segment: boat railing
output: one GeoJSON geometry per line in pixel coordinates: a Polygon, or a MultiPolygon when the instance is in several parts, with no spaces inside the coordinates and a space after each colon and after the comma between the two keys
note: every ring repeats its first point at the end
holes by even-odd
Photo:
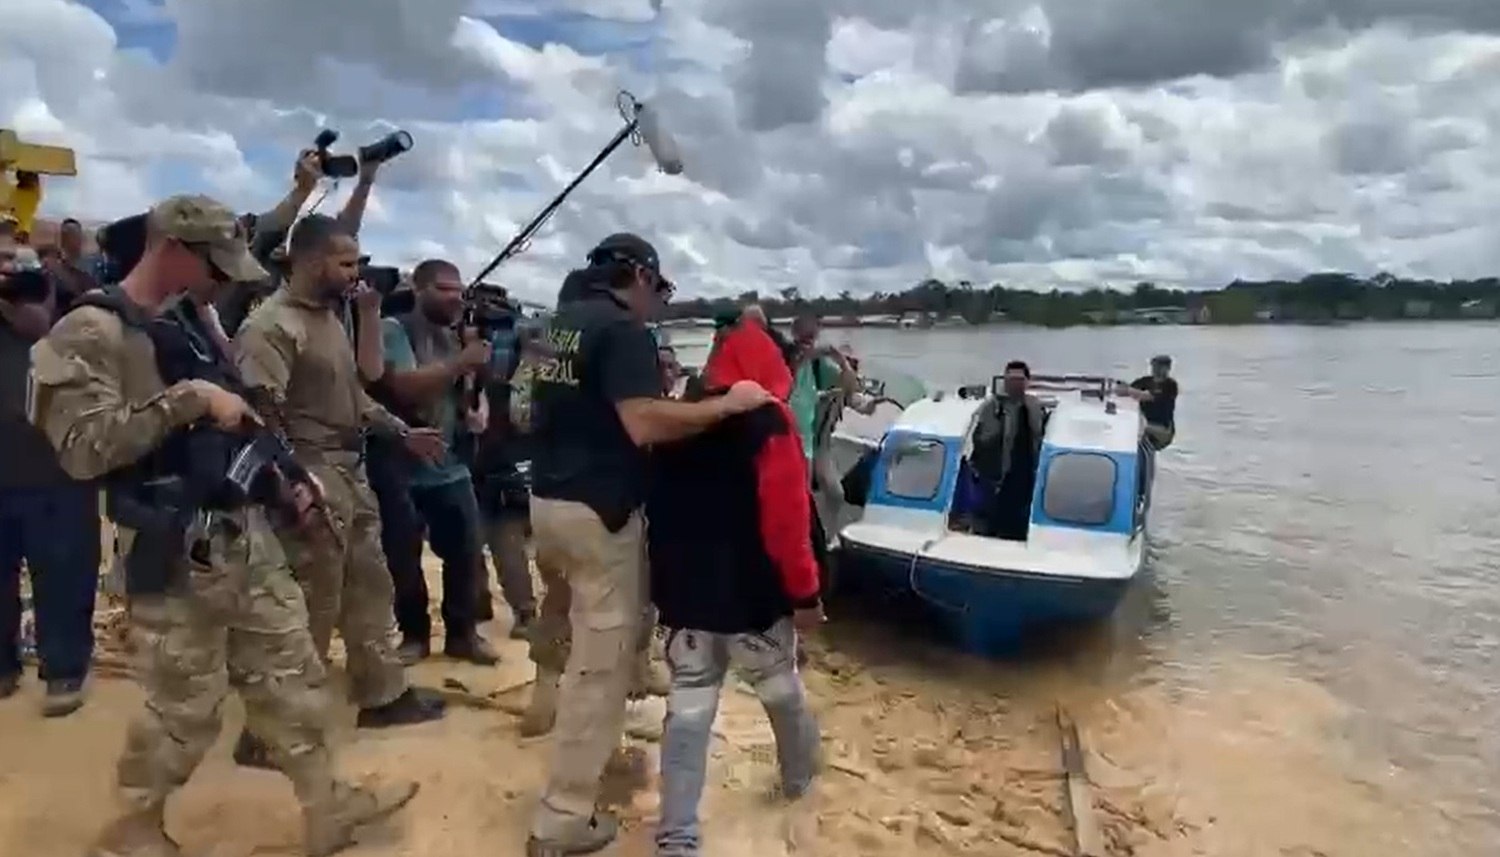
{"type": "MultiPolygon", "coordinates": [[[[1083,397],[1103,400],[1112,396],[1116,387],[1124,382],[1106,376],[1077,374],[1047,375],[1039,374],[1030,376],[1028,387],[1030,391],[1036,393],[1079,392],[1083,397]]],[[[997,375],[992,378],[992,392],[998,396],[1003,393],[1004,375],[997,375]]]]}

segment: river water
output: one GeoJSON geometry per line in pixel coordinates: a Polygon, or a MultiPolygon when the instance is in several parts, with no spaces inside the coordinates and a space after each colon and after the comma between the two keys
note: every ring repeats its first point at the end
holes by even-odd
{"type": "MultiPolygon", "coordinates": [[[[1161,711],[1132,714],[1137,741],[1174,743],[1178,768],[1210,771],[1195,782],[1218,793],[1212,815],[1236,815],[1227,837],[1262,836],[1242,853],[1500,854],[1500,379],[1500,326],[1488,322],[1301,327],[1170,327],[1049,330],[1021,327],[926,331],[830,330],[825,338],[941,386],[987,381],[1009,359],[1025,359],[1035,371],[1105,373],[1128,379],[1144,373],[1152,354],[1170,353],[1181,388],[1177,441],[1160,459],[1149,570],[1103,639],[1066,640],[1069,681],[1089,685],[1108,706],[1149,689],[1161,711]]],[[[1024,694],[1033,671],[1013,663],[994,675],[1010,694],[1024,694]]]]}

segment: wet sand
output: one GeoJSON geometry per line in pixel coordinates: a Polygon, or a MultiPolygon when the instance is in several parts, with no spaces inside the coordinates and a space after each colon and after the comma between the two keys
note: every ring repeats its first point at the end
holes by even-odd
{"type": "MultiPolygon", "coordinates": [[[[1347,728],[1347,711],[1321,687],[1294,679],[1275,662],[1243,658],[1195,667],[1196,689],[1153,683],[1112,687],[1074,653],[1001,666],[975,661],[871,623],[835,622],[815,644],[807,679],[823,723],[828,767],[816,793],[792,806],[775,798],[773,737],[748,690],[732,683],[721,706],[704,809],[707,856],[724,857],[899,855],[914,854],[1071,855],[1074,842],[1065,810],[1056,708],[1061,703],[1079,724],[1099,822],[1111,857],[1475,854],[1406,773],[1360,752],[1347,728]]],[[[531,671],[523,645],[506,641],[499,668],[481,668],[435,658],[412,671],[418,684],[449,687],[459,700],[442,723],[355,735],[350,710],[340,712],[342,767],[351,777],[384,772],[418,778],[423,788],[407,812],[366,833],[351,857],[521,856],[528,816],[545,774],[548,741],[520,739],[513,710],[524,703],[531,671]]],[[[38,717],[36,683],[0,706],[0,857],[79,855],[110,813],[112,767],[141,694],[126,678],[99,677],[82,712],[50,722],[38,717]]],[[[169,810],[169,829],[191,857],[298,854],[298,815],[289,787],[278,775],[235,768],[228,755],[242,715],[231,699],[221,741],[169,810]]],[[[656,803],[654,783],[615,776],[608,789],[627,820],[627,832],[606,854],[648,856],[656,803]]],[[[648,728],[660,722],[662,701],[635,704],[631,721],[648,728]]],[[[101,659],[116,660],[118,641],[104,632],[101,659]]],[[[635,740],[654,774],[655,745],[635,740]]]]}

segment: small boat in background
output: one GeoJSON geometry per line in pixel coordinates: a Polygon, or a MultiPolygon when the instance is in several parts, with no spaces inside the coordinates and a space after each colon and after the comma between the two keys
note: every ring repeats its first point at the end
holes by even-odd
{"type": "Polygon", "coordinates": [[[1117,381],[1099,376],[1033,376],[1030,391],[1042,401],[1046,418],[1027,533],[1020,541],[974,534],[956,526],[954,502],[972,447],[972,439],[980,411],[1001,394],[1001,378],[950,394],[938,393],[907,406],[878,442],[842,440],[867,445],[868,489],[857,518],[839,531],[839,578],[845,586],[910,592],[926,603],[964,649],[989,657],[1011,650],[1027,633],[1049,625],[1108,617],[1143,566],[1154,471],[1154,453],[1144,439],[1144,422],[1134,399],[1115,395],[1117,381]]]}

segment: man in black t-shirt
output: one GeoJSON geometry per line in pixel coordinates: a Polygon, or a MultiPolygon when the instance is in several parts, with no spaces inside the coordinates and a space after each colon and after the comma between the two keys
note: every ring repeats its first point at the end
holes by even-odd
{"type": "Polygon", "coordinates": [[[1171,377],[1172,359],[1166,355],[1158,355],[1151,360],[1151,374],[1139,378],[1131,383],[1128,394],[1140,402],[1140,410],[1146,422],[1146,435],[1155,449],[1160,450],[1170,445],[1175,436],[1175,406],[1178,394],[1178,383],[1171,377]]]}
{"type": "Polygon", "coordinates": [[[644,323],[670,298],[673,287],[661,274],[657,251],[641,237],[621,233],[606,238],[589,254],[587,267],[569,276],[570,293],[550,321],[545,336],[550,354],[538,363],[532,402],[533,453],[531,514],[538,565],[556,569],[565,591],[546,593],[533,639],[540,645],[570,636],[572,653],[566,660],[567,680],[560,683],[556,665],[540,665],[531,708],[555,712],[555,754],[551,775],[534,818],[527,847],[529,857],[558,853],[577,854],[599,851],[616,837],[618,820],[594,810],[603,769],[622,738],[626,701],[634,674],[636,641],[646,601],[644,522],[640,509],[646,493],[647,446],[693,436],[732,414],[749,411],[771,401],[771,395],[753,382],[738,383],[725,397],[690,403],[663,398],[656,340],[644,323]],[[567,688],[567,699],[558,700],[559,687],[567,688]]]}

